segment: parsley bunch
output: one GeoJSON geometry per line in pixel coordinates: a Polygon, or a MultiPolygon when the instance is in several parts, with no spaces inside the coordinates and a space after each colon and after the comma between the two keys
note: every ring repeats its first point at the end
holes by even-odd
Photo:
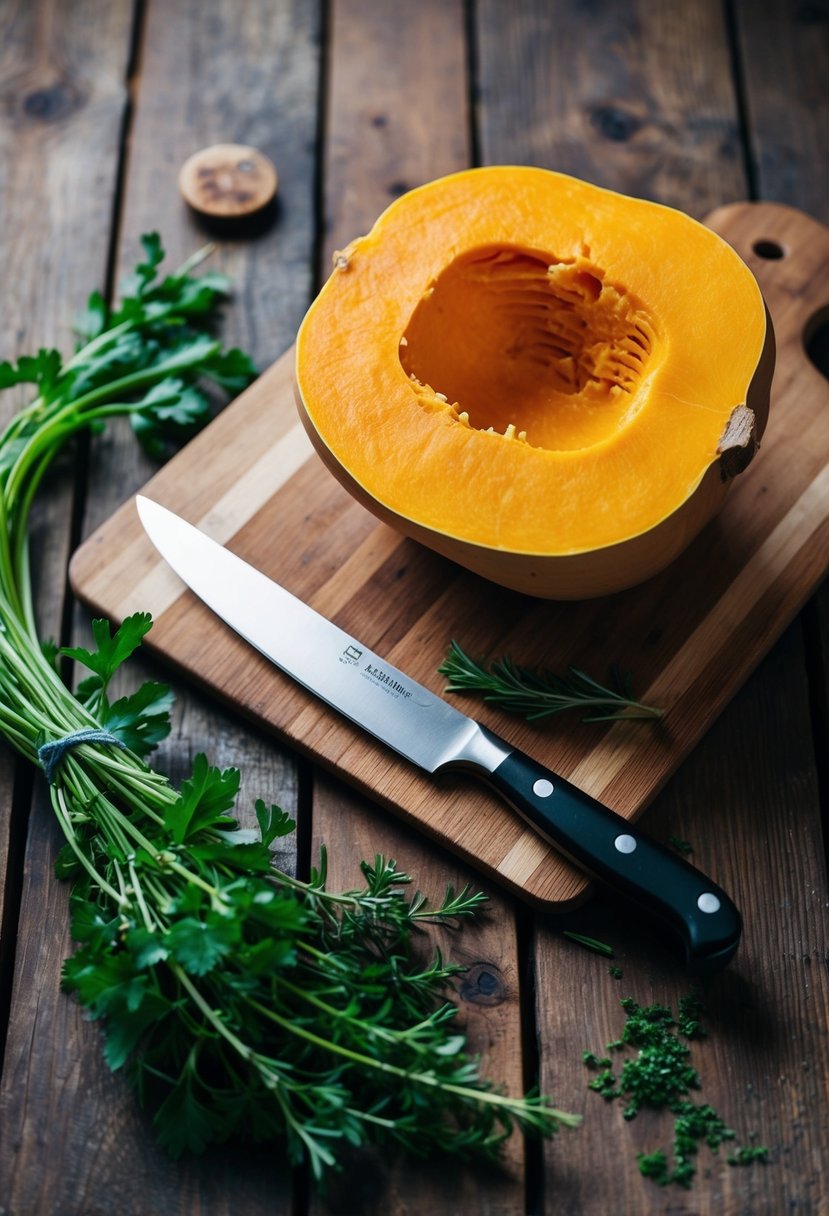
{"type": "Polygon", "coordinates": [[[144,237],[145,259],[126,283],[116,312],[95,293],[81,322],[82,345],[65,365],[55,350],[0,365],[0,388],[30,382],[37,394],[0,435],[0,731],[19,752],[36,763],[55,742],[81,731],[104,730],[109,742],[78,742],[58,756],[49,794],[66,841],[57,858],[57,874],[71,881],[72,934],[79,948],[64,966],[64,984],[105,1028],[105,1055],[110,1068],[123,1069],[142,1103],[152,1109],[159,1140],[173,1156],[233,1136],[284,1141],[291,1162],[306,1162],[320,1178],[345,1146],[386,1138],[424,1155],[435,1149],[492,1154],[515,1124],[547,1134],[574,1120],[537,1095],[510,1098],[482,1078],[451,1023],[456,1010],[444,997],[455,968],[437,956],[425,966],[412,946],[416,928],[427,921],[456,920],[474,913],[481,896],[451,889],[432,911],[419,893],[407,898],[409,878],[380,856],[362,866],[364,886],[341,894],[327,891],[324,855],[307,883],[273,867],[270,845],[295,826],[279,807],[256,803],[257,833],[238,830],[233,814],[240,774],[216,769],[201,755],[179,790],[145,761],[169,729],[170,692],[153,681],[127,696],[110,698],[112,676],[138,646],[152,623],[148,614],[129,616],[114,633],[105,621],[93,621],[94,649],[39,645],[28,566],[27,525],[32,499],[52,459],[73,434],[117,414],[129,415],[142,443],[156,455],[201,424],[208,410],[205,381],[234,393],[255,374],[245,354],[224,350],[209,330],[212,316],[228,285],[220,274],[191,275],[195,260],[165,279],[157,274],[163,254],[157,235],[144,237]],[[72,695],[57,670],[60,653],[90,672],[72,695]]]}

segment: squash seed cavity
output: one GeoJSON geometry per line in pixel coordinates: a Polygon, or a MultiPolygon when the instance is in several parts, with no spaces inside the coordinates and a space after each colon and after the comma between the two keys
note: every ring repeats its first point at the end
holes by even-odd
{"type": "Polygon", "coordinates": [[[399,358],[423,407],[449,410],[463,426],[552,450],[575,450],[592,446],[624,428],[638,410],[637,394],[659,343],[646,307],[621,285],[608,282],[604,270],[589,259],[586,246],[576,257],[556,257],[511,246],[490,246],[476,249],[453,260],[426,288],[400,340],[399,358]]]}

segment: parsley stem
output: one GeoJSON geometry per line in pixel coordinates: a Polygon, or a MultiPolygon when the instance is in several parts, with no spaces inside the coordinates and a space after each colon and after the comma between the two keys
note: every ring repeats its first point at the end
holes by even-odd
{"type": "Polygon", "coordinates": [[[153,931],[156,927],[156,923],[151,915],[144,898],[144,894],[142,888],[134,863],[132,859],[128,859],[128,867],[130,876],[130,880],[146,927],[148,931],[153,931]]]}
{"type": "Polygon", "coordinates": [[[194,983],[180,965],[173,963],[171,969],[174,976],[191,997],[196,1005],[217,1033],[229,1043],[243,1060],[250,1061],[256,1058],[254,1051],[239,1039],[228,1027],[222,1018],[218,1017],[216,1013],[210,1006],[194,983]]]}
{"type": "Polygon", "coordinates": [[[66,802],[66,794],[62,788],[51,786],[52,804],[65,837],[78,862],[88,873],[97,887],[111,898],[118,908],[122,907],[125,902],[120,892],[113,887],[95,868],[88,859],[86,853],[79,847],[66,802]]]}

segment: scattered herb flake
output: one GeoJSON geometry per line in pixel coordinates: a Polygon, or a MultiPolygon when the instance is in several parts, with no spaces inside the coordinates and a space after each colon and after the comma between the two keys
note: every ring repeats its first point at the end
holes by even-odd
{"type": "Polygon", "coordinates": [[[569,930],[562,930],[563,936],[577,943],[590,950],[604,955],[607,957],[614,957],[613,947],[597,939],[569,930]]]}
{"type": "MultiPolygon", "coordinates": [[[[673,1117],[672,1162],[662,1149],[637,1155],[640,1172],[662,1186],[672,1184],[690,1188],[696,1172],[696,1159],[700,1144],[704,1143],[715,1153],[721,1144],[735,1139],[735,1132],[729,1128],[710,1105],[693,1101],[688,1095],[700,1087],[700,1076],[690,1061],[690,1049],[684,1041],[701,1038],[705,1034],[700,1021],[704,1010],[697,994],[691,993],[680,1001],[676,1020],[670,1007],[659,1003],[641,1007],[633,998],[622,998],[621,1004],[627,1016],[620,1040],[607,1045],[608,1050],[624,1047],[635,1049],[636,1055],[625,1058],[617,1077],[611,1058],[587,1051],[582,1055],[585,1065],[598,1073],[588,1086],[608,1101],[624,1100],[623,1117],[627,1120],[633,1119],[643,1107],[669,1110],[673,1117]]],[[[767,1149],[758,1146],[738,1149],[728,1157],[728,1164],[743,1165],[767,1158],[767,1149]]]]}
{"type": "Polygon", "coordinates": [[[750,1164],[755,1161],[765,1162],[768,1157],[768,1148],[765,1146],[742,1146],[733,1153],[728,1156],[727,1160],[728,1164],[734,1166],[750,1164]]]}

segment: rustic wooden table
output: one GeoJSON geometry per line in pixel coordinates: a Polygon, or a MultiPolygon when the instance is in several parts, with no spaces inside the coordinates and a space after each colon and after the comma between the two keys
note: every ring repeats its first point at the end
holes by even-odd
{"type": "MultiPolygon", "coordinates": [[[[253,144],[273,158],[280,175],[279,213],[263,232],[219,239],[217,261],[239,287],[223,332],[265,367],[288,347],[334,249],[359,234],[400,191],[472,163],[518,162],[552,167],[702,215],[721,203],[749,198],[783,201],[829,223],[829,10],[824,0],[580,3],[576,0],[419,0],[4,0],[0,6],[0,267],[0,359],[47,344],[69,347],[73,314],[91,289],[112,286],[135,258],[139,233],[157,228],[176,261],[203,241],[203,229],[176,194],[178,167],[200,146],[229,141],[253,144]]],[[[5,1216],[180,1213],[600,1213],[829,1213],[827,885],[822,818],[829,798],[829,595],[824,587],[805,608],[644,817],[651,832],[693,841],[695,862],[734,894],[745,915],[745,942],[730,969],[704,985],[710,1037],[694,1049],[702,1093],[746,1142],[752,1133],[770,1149],[767,1164],[737,1169],[702,1149],[693,1190],[660,1189],[637,1172],[636,1154],[668,1143],[670,1126],[654,1111],[625,1124],[619,1109],[589,1092],[581,1052],[615,1038],[621,1026],[620,996],[676,1004],[689,980],[637,922],[600,895],[568,918],[543,917],[495,888],[486,920],[450,940],[451,955],[471,968],[458,992],[464,1024],[487,1072],[515,1089],[537,1077],[562,1107],[584,1113],[583,1127],[546,1144],[510,1142],[502,1170],[406,1162],[384,1153],[356,1156],[323,1197],[274,1153],[237,1146],[174,1164],[161,1154],[124,1084],[103,1065],[98,1030],[59,989],[61,962],[69,951],[66,889],[51,876],[58,838],[41,777],[0,752],[0,835],[2,927],[0,1210],[5,1216]],[[611,941],[623,979],[609,976],[607,961],[562,937],[568,927],[611,941]]],[[[245,795],[279,801],[299,817],[299,866],[326,840],[337,882],[349,883],[359,857],[390,853],[430,892],[477,876],[267,737],[179,683],[175,728],[157,763],[179,779],[198,750],[243,770],[245,795]]],[[[36,515],[34,555],[43,634],[85,637],[89,616],[66,596],[65,573],[71,550],[153,473],[124,427],[114,426],[54,471],[36,515]]]]}

